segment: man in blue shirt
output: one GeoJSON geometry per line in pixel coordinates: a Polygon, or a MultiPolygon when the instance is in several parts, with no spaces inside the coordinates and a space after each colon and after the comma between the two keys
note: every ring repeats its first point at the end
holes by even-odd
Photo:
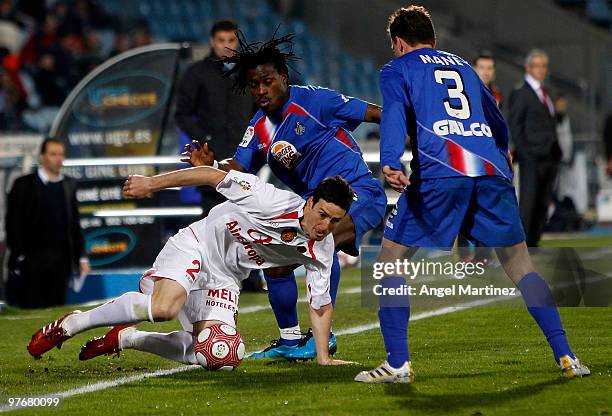
{"type": "MultiPolygon", "coordinates": [[[[508,134],[505,122],[490,91],[480,80],[468,62],[458,56],[435,49],[436,43],[435,31],[428,11],[419,5],[396,10],[390,17],[389,30],[395,59],[382,68],[380,78],[384,109],[381,125],[381,164],[387,182],[397,191],[402,193],[393,216],[386,223],[379,262],[391,262],[412,256],[418,247],[450,247],[459,233],[496,250],[505,271],[521,292],[529,311],[542,330],[552,348],[555,360],[566,377],[583,376],[590,374],[571,351],[551,292],[547,284],[535,270],[527,249],[514,189],[511,182],[512,170],[508,152],[508,134]],[[400,162],[407,134],[410,138],[413,155],[410,181],[403,173],[400,162]]],[[[361,372],[354,380],[362,382],[413,382],[414,376],[408,350],[407,335],[410,307],[407,298],[400,305],[381,298],[379,317],[388,360],[374,370],[361,372]]],[[[401,276],[391,274],[383,280],[383,287],[398,288],[405,283],[401,276]]]]}
{"type": "MultiPolygon", "coordinates": [[[[289,85],[287,61],[295,58],[290,49],[292,34],[260,44],[246,44],[241,38],[241,50],[223,62],[236,64],[227,75],[236,74],[236,87],[243,91],[248,89],[259,107],[233,157],[220,162],[215,161],[205,145],[200,149],[195,142],[185,154],[193,165],[213,164],[224,170],[237,170],[256,174],[265,163],[281,181],[303,198],[309,197],[320,181],[327,176],[339,175],[349,183],[356,194],[356,199],[347,215],[334,231],[335,248],[357,256],[359,244],[364,234],[381,223],[386,207],[386,196],[380,183],[373,176],[363,159],[359,147],[350,134],[362,121],[379,123],[381,111],[379,106],[320,87],[289,85]]],[[[302,339],[297,314],[297,285],[291,268],[282,270],[268,270],[266,274],[270,302],[280,328],[280,339],[264,350],[253,354],[250,358],[274,358],[307,359],[316,358],[312,336],[302,339]]],[[[335,301],[340,275],[340,266],[335,255],[331,281],[331,297],[335,301]]],[[[330,350],[335,351],[335,336],[330,337],[330,350]]]]}

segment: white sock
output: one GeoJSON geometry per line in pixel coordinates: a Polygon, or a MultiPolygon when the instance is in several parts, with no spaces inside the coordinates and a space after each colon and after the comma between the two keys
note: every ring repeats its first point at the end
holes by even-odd
{"type": "Polygon", "coordinates": [[[295,326],[288,328],[279,328],[280,334],[280,338],[284,339],[285,340],[298,340],[302,337],[300,328],[299,324],[295,326]]]}
{"type": "Polygon", "coordinates": [[[136,292],[128,292],[117,298],[100,306],[88,311],[71,315],[62,322],[62,326],[66,331],[71,336],[92,328],[107,326],[112,326],[135,323],[147,320],[153,322],[151,311],[151,296],[136,292]]]}
{"type": "Polygon", "coordinates": [[[119,347],[122,349],[133,349],[150,353],[175,361],[187,364],[199,364],[195,358],[194,345],[194,338],[191,333],[184,331],[176,331],[169,333],[164,333],[148,332],[135,330],[133,331],[126,331],[121,334],[119,347]]]}

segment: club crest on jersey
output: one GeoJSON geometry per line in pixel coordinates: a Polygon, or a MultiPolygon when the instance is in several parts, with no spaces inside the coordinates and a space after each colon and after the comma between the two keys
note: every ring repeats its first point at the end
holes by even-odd
{"type": "Polygon", "coordinates": [[[245,132],[241,141],[239,145],[241,147],[248,147],[248,146],[254,135],[254,128],[253,126],[249,126],[245,132]]]}
{"type": "Polygon", "coordinates": [[[290,229],[286,229],[282,230],[281,235],[281,240],[286,243],[288,243],[292,241],[296,238],[297,234],[297,232],[295,229],[289,228],[290,229]]]}
{"type": "Polygon", "coordinates": [[[303,246],[299,246],[296,248],[299,253],[302,254],[306,253],[307,249],[307,248],[303,246]]]}
{"type": "Polygon", "coordinates": [[[297,122],[294,130],[296,135],[303,135],[305,131],[305,127],[302,123],[298,122],[297,122]]]}
{"type": "Polygon", "coordinates": [[[290,143],[286,141],[280,141],[273,144],[271,148],[271,153],[275,160],[284,166],[285,168],[290,169],[294,166],[301,155],[294,146],[290,143]]]}
{"type": "Polygon", "coordinates": [[[239,185],[242,190],[247,191],[251,190],[252,186],[251,183],[243,179],[234,176],[234,177],[231,178],[231,180],[239,185]]]}

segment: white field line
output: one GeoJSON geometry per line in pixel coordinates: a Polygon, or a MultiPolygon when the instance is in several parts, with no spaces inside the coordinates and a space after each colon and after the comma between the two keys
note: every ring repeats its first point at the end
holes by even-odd
{"type": "MultiPolygon", "coordinates": [[[[183,366],[136,375],[119,378],[115,380],[101,382],[90,384],[72,389],[38,397],[46,397],[51,398],[55,397],[66,398],[78,395],[96,392],[126,384],[140,381],[150,378],[155,378],[201,368],[199,365],[183,365],[183,366]]],[[[507,299],[506,297],[502,297],[465,303],[452,307],[447,307],[436,310],[416,314],[411,317],[411,321],[419,320],[451,313],[461,310],[502,300],[507,299]]],[[[371,323],[347,328],[336,332],[337,336],[355,334],[378,328],[379,322],[373,322],[371,323]]],[[[25,407],[12,407],[7,404],[2,404],[0,407],[0,412],[7,412],[20,409],[25,407]]]]}

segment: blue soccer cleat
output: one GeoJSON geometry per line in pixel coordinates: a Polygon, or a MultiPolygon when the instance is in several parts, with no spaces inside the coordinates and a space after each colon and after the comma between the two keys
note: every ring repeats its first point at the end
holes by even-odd
{"type": "MultiPolygon", "coordinates": [[[[315,359],[317,355],[314,337],[310,327],[305,337],[301,339],[295,348],[289,352],[285,358],[289,360],[306,360],[315,359]]],[[[337,345],[336,336],[332,333],[329,339],[329,350],[331,356],[337,352],[337,345]]]]}
{"type": "Polygon", "coordinates": [[[270,345],[264,349],[260,351],[250,354],[247,358],[255,359],[270,358],[287,358],[287,355],[295,349],[296,349],[298,345],[285,345],[281,343],[280,338],[272,341],[270,345]]]}

